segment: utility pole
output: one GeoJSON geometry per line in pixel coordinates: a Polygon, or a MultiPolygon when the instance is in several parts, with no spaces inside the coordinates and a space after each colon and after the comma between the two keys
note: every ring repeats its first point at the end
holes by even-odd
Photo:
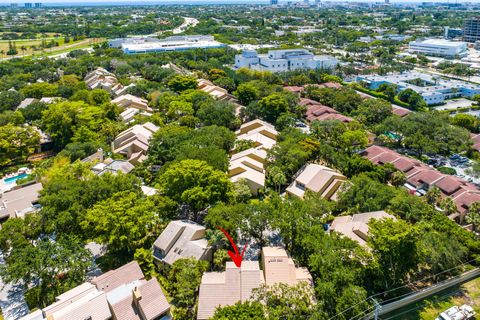
{"type": "Polygon", "coordinates": [[[381,311],[381,306],[376,299],[371,299],[374,301],[375,307],[374,316],[374,320],[378,320],[380,309],[381,311]]]}

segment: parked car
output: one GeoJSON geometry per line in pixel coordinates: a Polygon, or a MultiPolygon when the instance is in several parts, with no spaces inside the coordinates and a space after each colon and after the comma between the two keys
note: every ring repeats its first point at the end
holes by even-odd
{"type": "Polygon", "coordinates": [[[441,313],[440,314],[438,318],[435,319],[437,320],[464,320],[473,319],[476,313],[475,312],[471,306],[467,305],[463,305],[459,307],[458,306],[454,306],[441,313]]]}

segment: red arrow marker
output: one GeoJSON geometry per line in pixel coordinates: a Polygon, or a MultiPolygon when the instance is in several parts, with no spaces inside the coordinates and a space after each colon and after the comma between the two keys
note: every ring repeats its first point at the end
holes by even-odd
{"type": "Polygon", "coordinates": [[[235,265],[240,268],[242,263],[246,248],[246,243],[240,256],[238,249],[230,235],[223,228],[217,227],[217,228],[223,232],[230,242],[235,252],[233,252],[229,250],[228,253],[235,265]]]}

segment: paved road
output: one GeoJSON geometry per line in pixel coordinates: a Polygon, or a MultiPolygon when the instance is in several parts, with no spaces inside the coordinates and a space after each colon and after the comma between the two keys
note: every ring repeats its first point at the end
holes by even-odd
{"type": "MultiPolygon", "coordinates": [[[[0,277],[0,306],[5,320],[15,320],[29,313],[29,310],[24,298],[24,292],[22,286],[16,285],[7,284],[3,283],[2,279],[0,277]]],[[[0,253],[0,264],[4,263],[3,257],[0,253]]]]}
{"type": "MultiPolygon", "coordinates": [[[[380,316],[386,314],[391,313],[397,310],[408,306],[417,302],[425,299],[437,293],[447,289],[464,283],[474,279],[480,276],[480,268],[476,268],[451,279],[445,281],[433,286],[427,288],[421,291],[412,294],[400,300],[389,303],[381,306],[379,313],[380,316]]],[[[374,315],[374,311],[365,318],[366,319],[373,319],[374,315]]]]}

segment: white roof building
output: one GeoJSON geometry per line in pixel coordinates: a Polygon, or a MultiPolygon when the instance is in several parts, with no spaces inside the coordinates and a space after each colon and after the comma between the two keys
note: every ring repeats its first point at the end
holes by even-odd
{"type": "Polygon", "coordinates": [[[462,57],[468,55],[467,48],[467,42],[452,41],[444,39],[424,39],[422,40],[411,41],[409,44],[409,51],[413,53],[425,54],[425,55],[445,57],[449,58],[462,57]]]}
{"type": "Polygon", "coordinates": [[[221,48],[225,46],[225,45],[217,41],[215,41],[213,36],[201,35],[190,35],[185,36],[173,36],[162,39],[157,39],[155,42],[152,38],[145,42],[145,39],[127,39],[120,45],[124,53],[131,54],[157,52],[182,51],[193,49],[202,49],[221,48]]]}
{"type": "Polygon", "coordinates": [[[171,221],[156,240],[153,246],[154,251],[153,255],[156,260],[170,266],[179,259],[186,258],[194,258],[198,260],[204,260],[209,261],[212,257],[211,249],[205,237],[205,227],[188,220],[174,220],[176,221],[171,221]]]}
{"type": "Polygon", "coordinates": [[[303,198],[306,191],[308,190],[317,193],[327,200],[335,200],[337,192],[341,186],[347,179],[345,176],[330,168],[316,164],[309,164],[302,168],[299,172],[294,180],[286,190],[290,194],[303,198]]]}
{"type": "Polygon", "coordinates": [[[321,56],[315,55],[304,49],[292,49],[288,50],[271,50],[266,54],[259,54],[255,51],[244,51],[240,54],[235,56],[235,68],[240,68],[244,67],[262,71],[281,72],[305,69],[332,69],[336,67],[338,63],[337,59],[331,56],[321,56]]]}
{"type": "Polygon", "coordinates": [[[470,98],[477,94],[480,94],[480,85],[475,84],[459,80],[448,79],[435,75],[413,71],[409,72],[385,75],[365,75],[357,76],[357,81],[366,83],[373,91],[383,84],[395,84],[398,88],[399,92],[407,89],[411,89],[420,94],[428,105],[443,103],[447,99],[462,97],[470,98]]]}

